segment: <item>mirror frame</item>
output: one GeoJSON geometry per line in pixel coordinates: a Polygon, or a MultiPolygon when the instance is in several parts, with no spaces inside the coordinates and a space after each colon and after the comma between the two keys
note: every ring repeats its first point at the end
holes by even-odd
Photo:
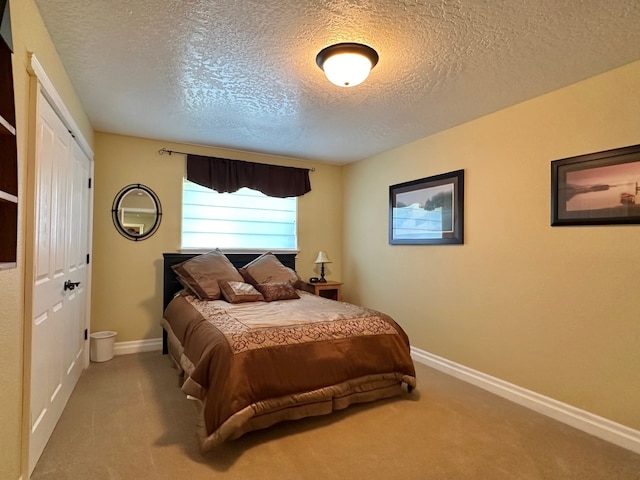
{"type": "Polygon", "coordinates": [[[146,239],[153,235],[158,229],[160,225],[162,217],[162,208],[158,197],[153,190],[142,184],[130,184],[121,189],[116,195],[112,207],[112,219],[117,231],[126,238],[133,241],[141,241],[146,239]],[[132,234],[126,230],[120,221],[120,217],[119,212],[121,204],[127,194],[135,190],[141,190],[148,194],[153,201],[156,214],[156,218],[154,224],[146,231],[139,235],[132,234]]]}

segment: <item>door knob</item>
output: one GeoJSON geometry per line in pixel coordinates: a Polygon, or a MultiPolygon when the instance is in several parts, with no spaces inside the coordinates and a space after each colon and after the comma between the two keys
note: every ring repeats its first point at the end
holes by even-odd
{"type": "Polygon", "coordinates": [[[64,284],[64,291],[69,290],[74,290],[76,287],[80,285],[80,282],[75,282],[75,283],[70,280],[66,280],[64,284]]]}

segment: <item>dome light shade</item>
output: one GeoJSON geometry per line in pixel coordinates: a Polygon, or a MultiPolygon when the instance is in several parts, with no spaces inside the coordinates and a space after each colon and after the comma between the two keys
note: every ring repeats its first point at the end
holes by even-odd
{"type": "Polygon", "coordinates": [[[372,68],[377,64],[379,57],[376,51],[370,47],[362,44],[352,43],[341,43],[324,48],[319,52],[316,58],[316,62],[319,67],[323,69],[328,79],[337,86],[346,87],[353,87],[363,82],[368,76],[372,68]]]}

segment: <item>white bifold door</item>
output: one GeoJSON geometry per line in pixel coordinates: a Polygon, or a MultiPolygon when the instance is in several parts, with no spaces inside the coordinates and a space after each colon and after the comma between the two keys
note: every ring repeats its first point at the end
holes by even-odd
{"type": "Polygon", "coordinates": [[[31,352],[29,468],[32,472],[83,370],[88,363],[86,332],[88,327],[88,257],[90,245],[90,182],[91,163],[42,93],[38,92],[35,144],[35,164],[32,172],[34,190],[33,211],[34,217],[32,241],[33,269],[27,276],[30,305],[27,309],[31,322],[31,352]]]}

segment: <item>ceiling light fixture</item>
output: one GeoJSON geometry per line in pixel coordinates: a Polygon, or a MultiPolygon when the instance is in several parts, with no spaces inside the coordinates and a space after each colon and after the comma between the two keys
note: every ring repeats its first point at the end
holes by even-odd
{"type": "Polygon", "coordinates": [[[355,43],[339,43],[325,48],[319,52],[316,58],[316,63],[325,73],[328,79],[337,86],[346,87],[353,87],[363,82],[368,76],[372,68],[377,64],[379,57],[376,51],[372,48],[366,45],[355,43]]]}

